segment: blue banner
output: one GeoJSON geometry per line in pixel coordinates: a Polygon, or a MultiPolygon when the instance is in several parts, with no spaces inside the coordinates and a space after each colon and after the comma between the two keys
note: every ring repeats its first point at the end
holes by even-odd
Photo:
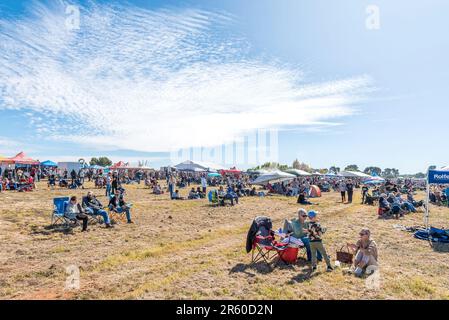
{"type": "Polygon", "coordinates": [[[449,171],[444,171],[430,170],[429,173],[428,180],[429,184],[449,184],[449,171]]]}

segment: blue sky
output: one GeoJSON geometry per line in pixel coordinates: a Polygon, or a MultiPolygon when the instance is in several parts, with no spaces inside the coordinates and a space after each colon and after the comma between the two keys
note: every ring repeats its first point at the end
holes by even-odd
{"type": "Polygon", "coordinates": [[[22,150],[41,160],[52,159],[61,160],[92,156],[108,155],[117,160],[149,160],[155,168],[168,162],[167,145],[185,148],[191,145],[209,147],[246,134],[246,130],[268,127],[279,129],[279,162],[290,163],[297,158],[316,167],[343,166],[355,163],[363,168],[367,166],[394,167],[408,173],[423,171],[430,165],[448,165],[449,151],[444,146],[449,96],[449,41],[445,33],[449,28],[449,1],[368,1],[358,0],[334,1],[265,0],[187,1],[128,1],[127,5],[102,0],[95,6],[86,1],[72,2],[80,7],[80,29],[68,35],[63,29],[64,4],[55,7],[54,2],[5,1],[0,3],[0,47],[4,53],[0,58],[0,154],[11,155],[22,150]],[[367,5],[376,5],[379,9],[380,30],[366,29],[367,5]]]}

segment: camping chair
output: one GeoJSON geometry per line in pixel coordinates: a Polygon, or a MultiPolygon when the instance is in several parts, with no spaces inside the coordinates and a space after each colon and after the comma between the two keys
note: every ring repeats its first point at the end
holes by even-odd
{"type": "Polygon", "coordinates": [[[87,197],[88,196],[84,196],[82,200],[83,205],[84,209],[85,212],[88,217],[88,221],[90,225],[90,223],[95,223],[102,224],[103,222],[103,220],[101,216],[99,215],[94,215],[92,209],[91,209],[86,206],[84,206],[85,200],[87,197]]]}
{"type": "MultiPolygon", "coordinates": [[[[109,205],[108,208],[108,214],[111,221],[118,222],[126,222],[127,220],[125,211],[119,212],[113,209],[111,205],[109,205]]],[[[110,198],[111,199],[116,195],[111,195],[110,198]]]]}
{"type": "Polygon", "coordinates": [[[218,206],[220,203],[219,204],[218,194],[216,190],[210,190],[208,194],[208,199],[210,203],[214,206],[218,206]]]}
{"type": "Polygon", "coordinates": [[[277,254],[273,244],[274,236],[270,235],[266,236],[258,235],[254,238],[252,250],[252,255],[251,266],[259,262],[263,261],[270,267],[273,260],[277,254]]]}
{"type": "Polygon", "coordinates": [[[54,198],[53,202],[54,204],[54,209],[52,213],[51,220],[51,225],[54,226],[58,224],[60,221],[60,224],[69,227],[73,226],[73,227],[81,225],[79,224],[81,223],[77,220],[71,220],[65,216],[65,210],[67,206],[69,199],[68,197],[62,197],[60,198],[54,198]]]}
{"type": "Polygon", "coordinates": [[[51,225],[56,225],[59,221],[63,224],[67,223],[66,222],[66,219],[64,215],[65,211],[65,209],[69,200],[69,197],[62,197],[60,198],[55,198],[53,199],[54,207],[51,218],[51,225]]]}
{"type": "Polygon", "coordinates": [[[259,235],[255,237],[253,245],[251,266],[259,262],[264,261],[269,268],[274,262],[274,266],[276,266],[281,262],[286,265],[291,264],[295,264],[297,261],[299,251],[301,247],[296,247],[292,246],[288,243],[281,243],[276,241],[273,234],[270,230],[270,236],[265,236],[259,235]]]}

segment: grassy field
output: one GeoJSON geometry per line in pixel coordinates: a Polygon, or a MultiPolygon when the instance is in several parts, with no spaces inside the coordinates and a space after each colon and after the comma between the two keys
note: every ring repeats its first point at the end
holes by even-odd
{"type": "MultiPolygon", "coordinates": [[[[103,225],[90,225],[88,233],[81,233],[79,227],[71,232],[49,227],[53,197],[75,195],[80,197],[88,190],[48,190],[45,183],[39,183],[36,191],[27,193],[10,192],[0,193],[0,298],[5,299],[311,299],[449,299],[449,253],[436,252],[424,241],[414,239],[412,234],[395,228],[396,223],[407,226],[423,225],[422,213],[411,214],[399,220],[378,220],[375,207],[361,206],[359,193],[352,205],[340,204],[338,193],[328,193],[313,201],[319,204],[309,207],[319,211],[321,222],[328,230],[324,238],[326,248],[335,261],[335,251],[348,241],[357,241],[360,228],[368,226],[379,247],[380,263],[380,289],[368,289],[365,280],[353,277],[340,268],[331,273],[325,272],[325,265],[320,264],[317,272],[312,275],[308,264],[302,260],[291,266],[280,266],[271,271],[263,265],[249,267],[250,255],[245,252],[246,233],[254,217],[260,215],[271,216],[275,228],[281,227],[283,219],[295,217],[298,209],[295,199],[275,196],[260,198],[242,198],[239,205],[232,207],[210,207],[206,200],[170,201],[167,195],[155,196],[141,185],[127,186],[128,200],[134,203],[133,214],[134,225],[119,224],[113,229],[105,229],[103,225]],[[80,271],[80,290],[66,290],[67,268],[71,265],[78,266],[80,271]]],[[[435,227],[449,227],[449,209],[432,207],[431,220],[435,227]]],[[[103,190],[97,190],[88,184],[103,203],[107,202],[103,190]]],[[[421,194],[416,197],[420,199],[425,196],[421,194]]]]}

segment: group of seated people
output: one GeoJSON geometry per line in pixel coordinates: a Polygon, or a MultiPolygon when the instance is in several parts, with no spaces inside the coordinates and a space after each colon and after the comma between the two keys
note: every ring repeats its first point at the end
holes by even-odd
{"type": "Polygon", "coordinates": [[[429,197],[429,201],[433,204],[440,206],[445,205],[449,207],[449,186],[444,189],[440,186],[436,186],[430,190],[429,197]]]}
{"type": "Polygon", "coordinates": [[[419,202],[415,200],[412,193],[408,193],[406,200],[402,198],[401,193],[397,192],[396,194],[392,193],[388,194],[384,193],[380,195],[379,202],[379,216],[393,216],[397,219],[404,216],[404,214],[417,211],[416,208],[424,205],[424,201],[419,201],[419,202]]]}
{"type": "Polygon", "coordinates": [[[202,192],[201,188],[199,187],[198,186],[196,190],[194,189],[196,188],[192,187],[189,193],[188,198],[189,199],[201,199],[205,198],[206,194],[202,192]]]}
{"type": "Polygon", "coordinates": [[[74,189],[80,188],[84,189],[84,184],[82,179],[78,178],[71,180],[62,176],[58,176],[58,180],[56,175],[52,174],[48,178],[47,186],[52,189],[56,186],[57,179],[59,187],[63,188],[74,189]]]}
{"type": "Polygon", "coordinates": [[[34,189],[35,189],[35,187],[34,178],[31,176],[27,177],[23,175],[17,180],[13,178],[10,179],[6,177],[4,178],[0,177],[0,192],[8,190],[23,191],[30,191],[34,189]]]}
{"type": "MultiPolygon", "coordinates": [[[[87,231],[89,216],[101,216],[107,228],[112,228],[113,226],[108,213],[102,204],[90,190],[85,197],[83,197],[80,204],[76,196],[72,196],[64,212],[65,217],[70,220],[78,220],[82,221],[82,232],[87,231]]],[[[128,223],[133,223],[130,211],[131,205],[126,202],[124,198],[124,193],[119,190],[116,190],[109,200],[108,206],[109,210],[118,213],[125,213],[128,223]]]]}

